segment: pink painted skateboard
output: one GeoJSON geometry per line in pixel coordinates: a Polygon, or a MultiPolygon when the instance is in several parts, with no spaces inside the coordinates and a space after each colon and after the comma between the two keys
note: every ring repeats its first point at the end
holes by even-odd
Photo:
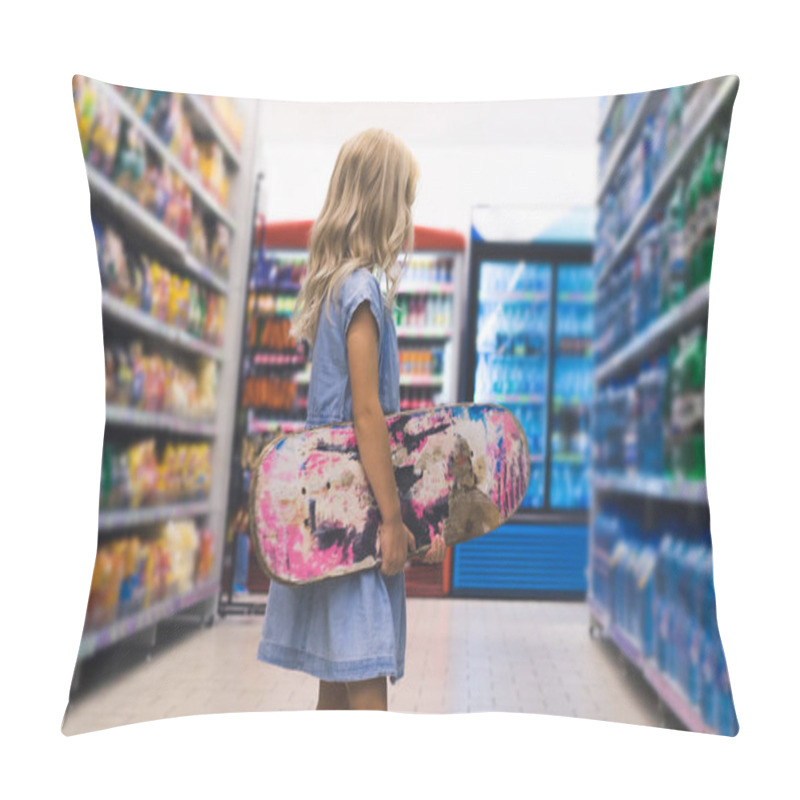
{"type": "MultiPolygon", "coordinates": [[[[277,438],[263,449],[251,478],[250,499],[250,531],[259,562],[271,579],[288,584],[306,584],[375,567],[380,564],[378,530],[381,516],[359,459],[352,423],[316,427],[277,438]]],[[[415,537],[417,548],[412,555],[421,555],[430,547],[432,535],[442,534],[449,546],[495,530],[515,512],[526,494],[530,475],[530,461],[527,440],[519,423],[509,411],[497,405],[459,404],[397,414],[387,418],[395,473],[404,521],[415,537]]]]}

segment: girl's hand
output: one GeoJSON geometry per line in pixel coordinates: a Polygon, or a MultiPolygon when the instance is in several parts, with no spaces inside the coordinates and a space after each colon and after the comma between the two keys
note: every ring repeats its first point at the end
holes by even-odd
{"type": "Polygon", "coordinates": [[[432,537],[430,548],[422,559],[422,562],[426,564],[432,564],[441,563],[445,557],[447,548],[443,536],[437,534],[432,537]]]}
{"type": "Polygon", "coordinates": [[[409,552],[416,549],[416,542],[412,533],[400,519],[399,521],[394,523],[381,524],[379,531],[380,552],[381,558],[381,572],[387,576],[396,575],[403,571],[409,552]]]}

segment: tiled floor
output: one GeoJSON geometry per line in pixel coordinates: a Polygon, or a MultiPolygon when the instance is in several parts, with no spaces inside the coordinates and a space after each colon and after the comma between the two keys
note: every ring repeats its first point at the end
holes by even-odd
{"type": "MultiPolygon", "coordinates": [[[[652,692],[632,670],[626,669],[612,645],[589,637],[587,607],[584,603],[412,598],[408,599],[408,627],[405,677],[389,689],[389,710],[422,713],[494,711],[533,712],[646,725],[679,726],[661,710],[652,692]]],[[[159,718],[221,712],[314,709],[318,682],[307,675],[262,664],[254,658],[261,628],[261,617],[227,617],[208,629],[188,631],[131,667],[107,666],[105,676],[93,676],[70,704],[62,730],[69,735],[159,718]]]]}

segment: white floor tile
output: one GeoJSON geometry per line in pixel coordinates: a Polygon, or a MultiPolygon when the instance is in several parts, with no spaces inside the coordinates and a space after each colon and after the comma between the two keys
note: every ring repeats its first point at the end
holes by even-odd
{"type": "MultiPolygon", "coordinates": [[[[388,688],[390,710],[406,713],[473,713],[496,711],[553,714],[646,725],[660,725],[661,719],[653,696],[624,669],[611,648],[589,637],[587,607],[580,603],[488,600],[409,598],[408,603],[408,629],[405,678],[388,688]]],[[[194,631],[148,660],[112,675],[103,685],[87,688],[70,704],[63,729],[67,735],[173,716],[225,712],[314,709],[317,698],[317,681],[307,675],[259,663],[255,655],[261,629],[260,617],[220,619],[212,628],[194,631]]]]}

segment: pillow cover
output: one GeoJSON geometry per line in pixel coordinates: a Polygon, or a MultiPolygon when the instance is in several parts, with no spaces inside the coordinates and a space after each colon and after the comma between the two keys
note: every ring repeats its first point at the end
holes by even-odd
{"type": "Polygon", "coordinates": [[[738,727],[716,616],[705,472],[704,389],[709,284],[726,147],[738,79],[732,76],[633,95],[519,103],[436,104],[437,118],[460,123],[434,126],[429,109],[411,104],[293,104],[136,89],[75,75],[73,93],[101,281],[106,380],[106,427],[102,454],[97,554],[64,731],[74,733],[167,716],[222,711],[314,708],[318,685],[314,675],[258,664],[256,651],[270,586],[251,549],[247,501],[251,469],[266,442],[305,426],[311,353],[290,336],[290,320],[308,263],[309,235],[340,145],[354,134],[352,108],[373,126],[394,130],[413,149],[423,176],[415,212],[418,225],[393,306],[400,371],[400,411],[458,402],[500,403],[516,414],[528,438],[532,475],[524,505],[509,525],[449,550],[443,564],[407,566],[409,644],[405,678],[389,688],[389,709],[425,712],[522,711],[624,721],[735,735],[738,727]],[[618,650],[648,687],[644,701],[608,653],[618,650]],[[569,171],[575,190],[568,209],[545,193],[569,171]],[[110,674],[103,694],[87,691],[110,674]],[[249,624],[233,626],[228,618],[243,613],[249,624]],[[198,622],[217,625],[212,633],[195,630],[198,622]],[[142,663],[155,653],[148,676],[142,663]]]}

